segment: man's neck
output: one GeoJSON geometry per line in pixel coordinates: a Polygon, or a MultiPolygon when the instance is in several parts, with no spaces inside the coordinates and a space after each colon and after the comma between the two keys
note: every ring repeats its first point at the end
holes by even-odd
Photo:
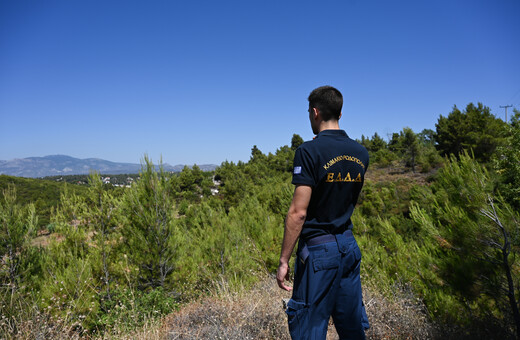
{"type": "Polygon", "coordinates": [[[322,121],[319,126],[319,132],[321,132],[325,130],[340,130],[339,123],[337,120],[330,120],[328,121],[322,121]]]}

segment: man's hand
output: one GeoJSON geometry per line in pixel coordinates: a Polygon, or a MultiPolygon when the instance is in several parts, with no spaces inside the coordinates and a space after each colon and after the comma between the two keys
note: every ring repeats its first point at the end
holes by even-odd
{"type": "Polygon", "coordinates": [[[285,285],[284,280],[289,280],[290,269],[287,263],[280,263],[277,273],[277,282],[279,287],[287,291],[291,291],[293,287],[285,285]]]}

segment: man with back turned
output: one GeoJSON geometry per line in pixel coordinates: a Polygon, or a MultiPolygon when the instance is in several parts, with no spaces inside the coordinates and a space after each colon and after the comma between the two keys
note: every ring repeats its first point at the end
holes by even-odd
{"type": "Polygon", "coordinates": [[[357,142],[349,138],[345,131],[339,128],[343,99],[340,91],[330,86],[322,86],[312,91],[308,98],[309,104],[309,119],[315,138],[302,144],[295,152],[292,182],[295,186],[294,195],[286,218],[284,235],[277,275],[277,281],[280,288],[293,292],[287,306],[289,329],[292,339],[325,339],[330,316],[333,317],[335,327],[341,339],[365,339],[364,330],[369,326],[362,300],[360,273],[361,252],[352,233],[351,216],[364,182],[364,176],[369,163],[368,151],[357,142]],[[289,278],[289,258],[299,238],[295,269],[294,288],[287,286],[284,281],[289,278]]]}

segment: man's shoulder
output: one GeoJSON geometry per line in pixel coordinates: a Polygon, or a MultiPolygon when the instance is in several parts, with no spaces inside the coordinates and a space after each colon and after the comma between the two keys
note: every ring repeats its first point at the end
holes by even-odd
{"type": "Polygon", "coordinates": [[[368,152],[366,148],[361,144],[355,140],[350,138],[346,133],[344,136],[334,136],[335,138],[320,137],[320,138],[315,137],[313,140],[306,141],[299,146],[299,152],[308,153],[312,154],[319,151],[326,149],[334,149],[338,148],[343,149],[347,149],[354,153],[356,153],[368,156],[368,152]]]}
{"type": "Polygon", "coordinates": [[[311,148],[313,148],[316,143],[315,144],[316,140],[317,139],[313,139],[313,140],[306,141],[301,144],[298,148],[298,149],[305,150],[311,148]]]}
{"type": "Polygon", "coordinates": [[[352,154],[355,155],[362,160],[365,165],[368,166],[369,158],[369,153],[367,149],[361,144],[355,140],[349,138],[350,140],[349,145],[349,149],[352,154]]]}
{"type": "Polygon", "coordinates": [[[351,148],[355,149],[368,154],[367,150],[362,144],[346,135],[344,136],[340,136],[336,138],[331,139],[327,138],[315,138],[312,140],[306,141],[299,146],[302,150],[314,149],[318,148],[327,147],[332,144],[333,145],[340,145],[347,146],[351,148]]]}
{"type": "Polygon", "coordinates": [[[368,155],[368,150],[362,144],[355,140],[349,138],[349,140],[353,148],[357,149],[360,152],[368,155]]]}
{"type": "Polygon", "coordinates": [[[297,153],[307,153],[315,151],[318,146],[316,143],[316,139],[312,139],[314,140],[309,140],[302,143],[296,150],[297,153]]]}

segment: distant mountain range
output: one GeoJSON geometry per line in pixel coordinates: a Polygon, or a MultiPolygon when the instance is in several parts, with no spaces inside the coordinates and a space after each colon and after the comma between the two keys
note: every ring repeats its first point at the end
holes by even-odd
{"type": "MultiPolygon", "coordinates": [[[[80,159],[64,155],[53,155],[42,157],[32,157],[20,159],[15,159],[7,161],[0,160],[0,174],[22,177],[33,177],[31,178],[41,177],[63,175],[68,175],[87,174],[92,170],[100,172],[102,174],[127,174],[138,173],[141,169],[141,165],[132,163],[118,163],[95,158],[80,159]]],[[[185,165],[172,165],[165,163],[163,165],[165,171],[172,172],[181,172],[185,165]]],[[[218,165],[208,164],[210,165],[197,165],[204,171],[213,171],[218,165]]]]}

